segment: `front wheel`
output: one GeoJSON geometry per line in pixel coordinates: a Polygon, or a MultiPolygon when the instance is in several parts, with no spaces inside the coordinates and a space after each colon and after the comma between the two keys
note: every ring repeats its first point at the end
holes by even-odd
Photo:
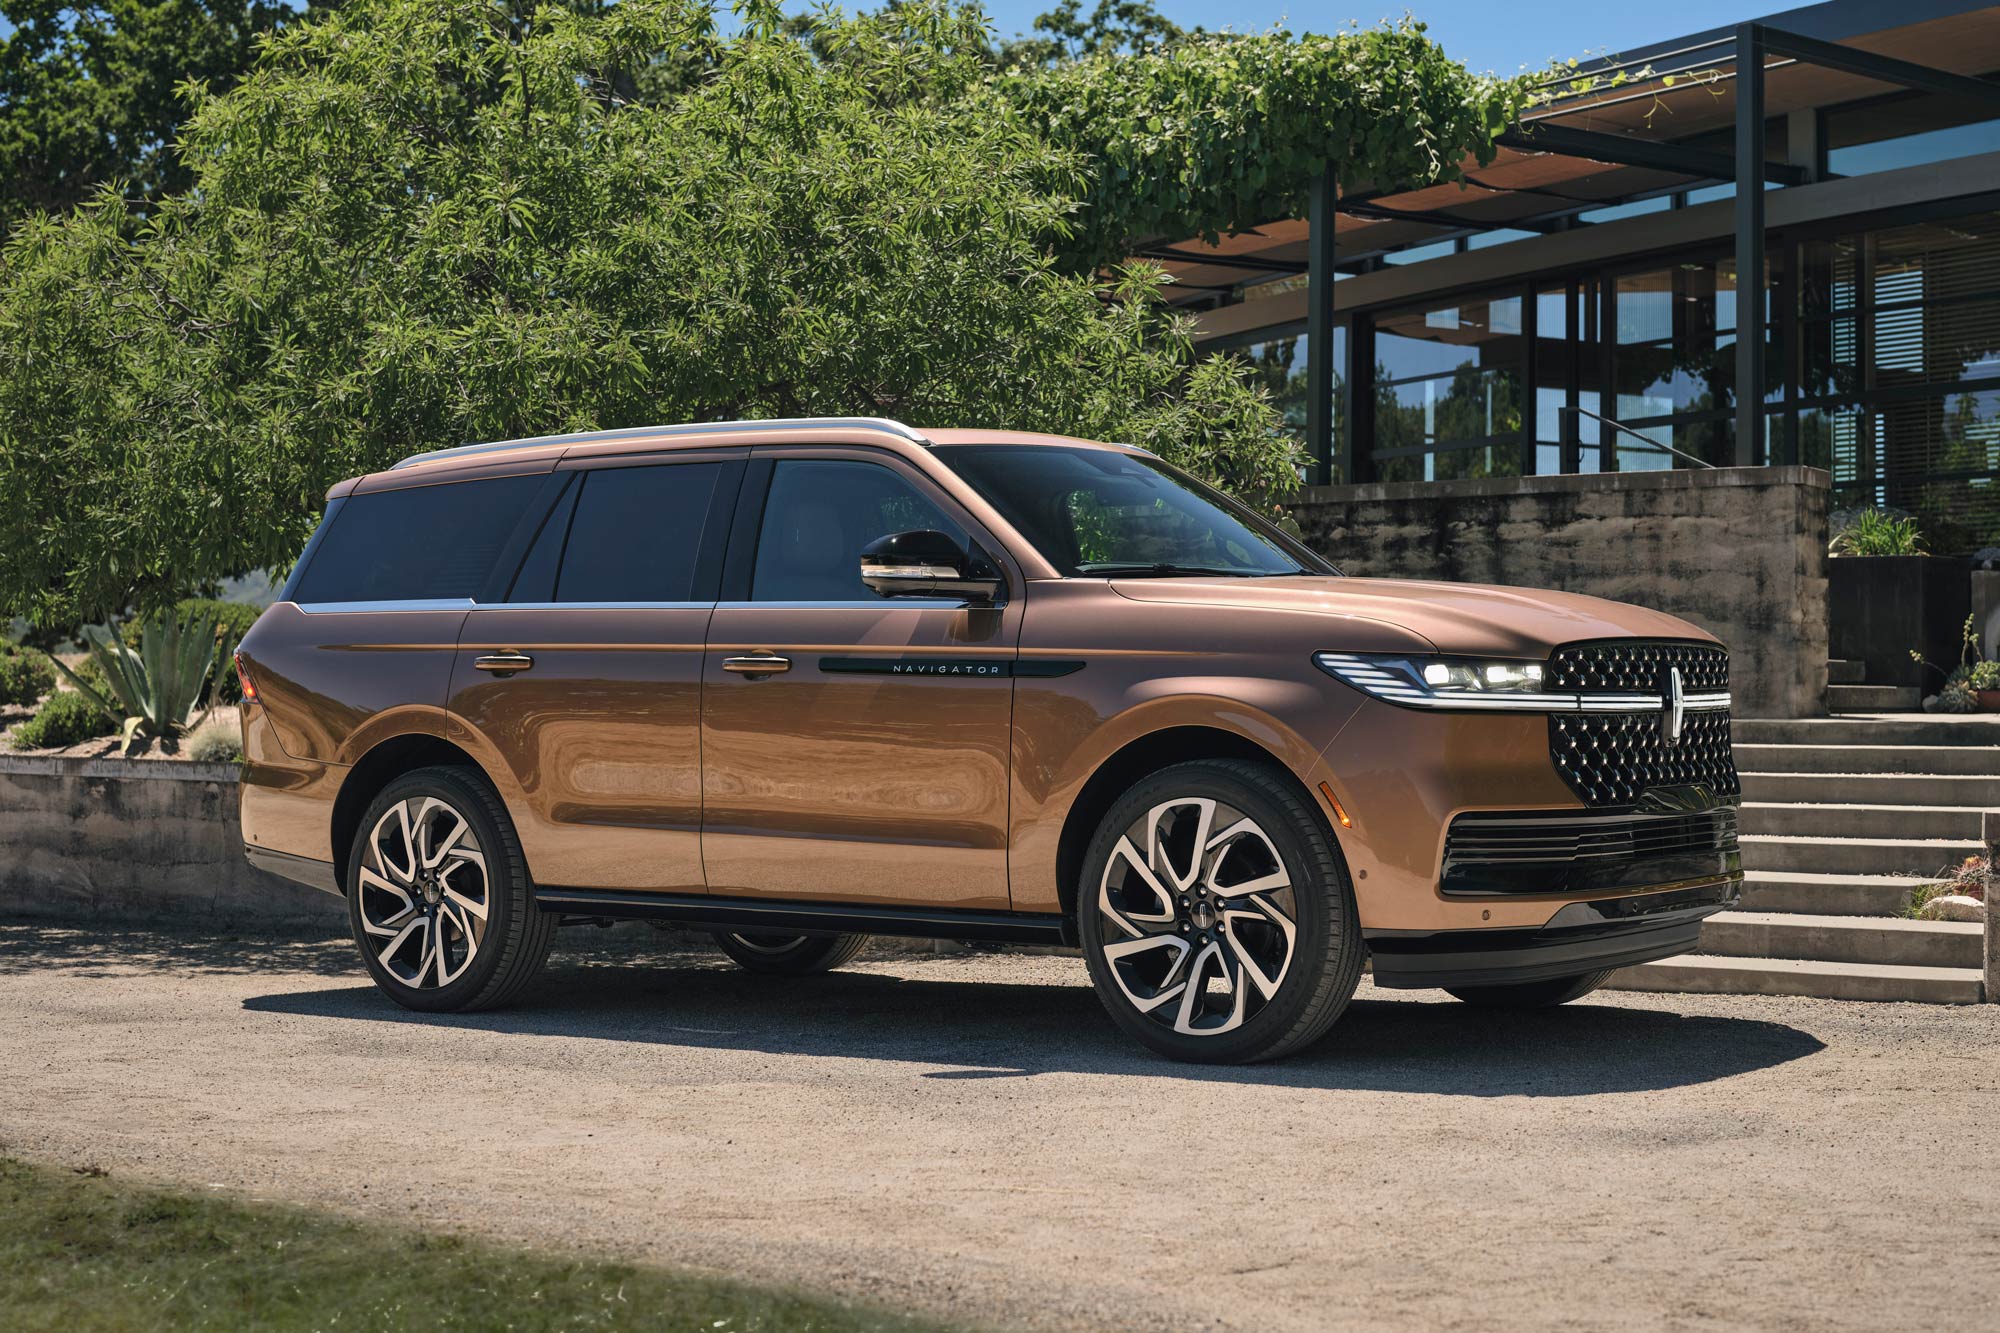
{"type": "Polygon", "coordinates": [[[1463,1002],[1482,1007],[1513,1009],[1528,1009],[1552,1007],[1577,999],[1599,988],[1617,969],[1605,969],[1573,976],[1535,982],[1455,987],[1445,987],[1448,993],[1463,1002]]]}
{"type": "Polygon", "coordinates": [[[800,976],[829,971],[851,961],[867,943],[869,936],[858,934],[807,936],[751,932],[715,932],[713,937],[723,952],[747,970],[771,975],[800,976]]]}
{"type": "Polygon", "coordinates": [[[435,1013],[490,1009],[508,1003],[540,971],[549,950],[556,918],[535,904],[526,865],[505,808],[481,776],[460,767],[431,767],[394,779],[367,808],[349,853],[347,884],[351,928],[367,969],[377,986],[405,1008],[435,1013]]]}
{"type": "Polygon", "coordinates": [[[1206,760],[1173,765],[1137,783],[1105,816],[1088,851],[1078,895],[1079,928],[1089,973],[1102,1003],[1119,1026],[1156,1052],[1180,1060],[1239,1063],[1279,1058],[1312,1043],[1332,1025],[1356,990],[1365,951],[1344,863],[1325,824],[1286,775],[1270,766],[1233,760],[1206,760]]]}

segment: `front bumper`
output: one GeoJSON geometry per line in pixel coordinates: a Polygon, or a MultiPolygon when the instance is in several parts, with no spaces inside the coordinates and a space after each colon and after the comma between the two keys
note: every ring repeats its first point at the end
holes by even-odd
{"type": "Polygon", "coordinates": [[[1366,932],[1377,986],[1404,989],[1511,984],[1543,981],[1647,962],[1687,952],[1696,947],[1702,920],[1739,902],[1741,887],[1740,872],[1711,882],[1564,906],[1542,927],[1525,929],[1366,932]]]}

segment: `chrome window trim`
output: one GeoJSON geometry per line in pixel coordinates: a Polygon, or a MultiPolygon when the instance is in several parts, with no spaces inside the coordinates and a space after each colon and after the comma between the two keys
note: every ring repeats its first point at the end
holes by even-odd
{"type": "Polygon", "coordinates": [[[483,611],[644,610],[705,610],[715,608],[716,602],[705,601],[553,601],[476,603],[473,609],[483,611]]]}
{"type": "Polygon", "coordinates": [[[445,598],[441,599],[416,599],[295,603],[304,614],[345,614],[350,613],[470,611],[479,605],[469,598],[445,598]]]}
{"type": "MultiPolygon", "coordinates": [[[[898,597],[867,600],[809,601],[763,601],[755,600],[723,601],[715,604],[717,610],[773,609],[777,610],[832,609],[859,610],[931,609],[974,609],[976,605],[961,598],[937,598],[898,597]]],[[[976,608],[989,610],[992,604],[978,603],[976,608]]]]}

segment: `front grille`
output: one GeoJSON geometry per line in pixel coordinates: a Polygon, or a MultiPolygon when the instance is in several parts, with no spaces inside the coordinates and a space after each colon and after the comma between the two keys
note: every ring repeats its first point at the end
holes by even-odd
{"type": "Polygon", "coordinates": [[[1546,671],[1544,687],[1552,691],[1599,692],[1656,692],[1662,689],[1669,667],[1679,667],[1688,694],[1719,693],[1729,689],[1728,651],[1715,645],[1635,640],[1561,647],[1552,655],[1546,671]]]}
{"type": "Polygon", "coordinates": [[[1501,893],[1581,893],[1729,877],[1740,868],[1736,810],[1727,805],[1701,810],[1615,814],[1475,812],[1457,816],[1448,828],[1441,888],[1447,893],[1479,895],[1501,893]]]}
{"type": "MultiPolygon", "coordinates": [[[[1734,799],[1741,793],[1731,748],[1731,718],[1727,708],[1686,711],[1679,740],[1668,743],[1663,709],[1639,712],[1554,714],[1549,718],[1550,756],[1568,786],[1590,807],[1629,808],[1651,790],[1689,787],[1712,799],[1734,799]]],[[[1669,668],[1679,668],[1686,695],[1721,693],[1729,689],[1727,651],[1713,645],[1637,641],[1629,643],[1569,646],[1552,655],[1547,672],[1550,690],[1573,690],[1585,695],[1639,693],[1665,699],[1669,668]]]]}

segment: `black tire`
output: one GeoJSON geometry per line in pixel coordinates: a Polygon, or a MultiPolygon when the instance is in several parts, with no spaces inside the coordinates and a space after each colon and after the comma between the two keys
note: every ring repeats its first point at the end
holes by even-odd
{"type": "Polygon", "coordinates": [[[846,934],[827,936],[806,936],[747,932],[714,932],[713,937],[724,953],[747,970],[770,975],[801,976],[830,971],[852,960],[868,942],[869,936],[860,934],[846,934]]]}
{"type": "MultiPolygon", "coordinates": [[[[440,766],[412,771],[391,781],[368,806],[348,853],[347,894],[351,929],[364,963],[377,986],[403,1007],[424,1012],[463,1012],[495,1008],[511,1002],[542,968],[559,918],[536,905],[525,861],[506,808],[481,775],[464,768],[440,766]],[[416,873],[406,885],[399,848],[418,845],[402,834],[396,808],[407,801],[424,813],[417,843],[429,836],[446,845],[435,874],[416,873]],[[473,913],[471,870],[484,870],[484,924],[473,913]],[[448,813],[464,821],[467,833],[451,838],[448,813]],[[452,935],[457,934],[462,961],[452,970],[452,935]],[[370,848],[379,828],[389,850],[370,848]],[[407,926],[408,938],[398,945],[394,937],[407,926]],[[417,928],[414,914],[423,914],[429,923],[417,928]]],[[[423,858],[412,852],[407,863],[416,872],[423,858]]]]}
{"type": "Polygon", "coordinates": [[[1146,1046],[1175,1060],[1242,1064],[1281,1058],[1318,1040],[1341,1014],[1357,987],[1365,954],[1346,866],[1329,829],[1294,781],[1276,766],[1235,760],[1202,760],[1173,765],[1138,781],[1104,816],[1086,854],[1076,898],[1080,938],[1092,982],[1114,1022],[1146,1046]],[[1147,876],[1166,887],[1186,876],[1187,893],[1169,892],[1164,919],[1155,908],[1142,923],[1134,906],[1160,904],[1147,876]],[[1149,866],[1143,873],[1120,847],[1129,829],[1155,828],[1148,849],[1131,846],[1149,866]],[[1285,887],[1256,895],[1209,892],[1269,881],[1282,869],[1285,887]],[[1214,1011],[1213,985],[1228,978],[1232,962],[1237,969],[1224,1014],[1214,1011]],[[1214,802],[1206,817],[1212,825],[1201,856],[1192,855],[1205,801],[1214,802]],[[1229,828],[1242,826],[1236,816],[1249,820],[1262,837],[1222,838],[1229,828]],[[1191,974],[1200,985],[1195,991],[1173,979],[1191,974]],[[1188,945],[1176,957],[1174,935],[1188,945]],[[1293,929],[1288,942],[1282,926],[1287,916],[1293,929]]]}
{"type": "Polygon", "coordinates": [[[1574,976],[1541,981],[1501,985],[1446,987],[1447,992],[1463,1002],[1482,1007],[1510,1009],[1529,1009],[1553,1007],[1579,998],[1599,988],[1617,969],[1604,969],[1574,976]]]}

